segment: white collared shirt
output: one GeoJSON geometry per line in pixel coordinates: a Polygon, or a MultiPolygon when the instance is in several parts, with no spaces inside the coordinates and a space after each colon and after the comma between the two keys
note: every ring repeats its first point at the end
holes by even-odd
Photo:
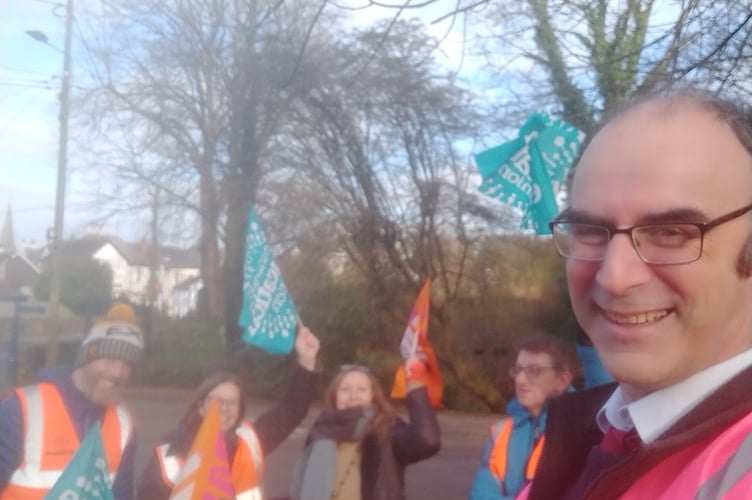
{"type": "Polygon", "coordinates": [[[672,386],[651,393],[631,403],[627,403],[619,386],[596,415],[596,422],[604,434],[610,427],[625,431],[635,428],[644,444],[648,444],[654,441],[682,417],[688,413],[718,388],[743,370],[752,365],[752,348],[743,352],[716,365],[710,367],[672,386]]]}

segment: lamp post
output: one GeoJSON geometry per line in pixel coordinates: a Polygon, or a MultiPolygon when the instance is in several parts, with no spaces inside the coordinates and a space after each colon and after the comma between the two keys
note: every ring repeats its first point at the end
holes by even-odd
{"type": "MultiPolygon", "coordinates": [[[[63,234],[66,181],[68,135],[69,100],[71,69],[71,57],[73,10],[73,0],[67,0],[65,18],[65,37],[63,55],[63,70],[61,79],[58,156],[54,224],[50,253],[50,289],[48,315],[48,334],[45,359],[47,366],[56,365],[58,356],[58,341],[60,329],[60,318],[61,264],[60,254],[63,234]]],[[[30,29],[27,34],[39,41],[58,49],[49,43],[46,35],[40,31],[30,29]]]]}

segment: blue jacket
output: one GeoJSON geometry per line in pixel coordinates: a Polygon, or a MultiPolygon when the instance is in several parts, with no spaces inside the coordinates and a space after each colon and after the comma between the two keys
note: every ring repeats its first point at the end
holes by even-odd
{"type": "Polygon", "coordinates": [[[588,388],[612,382],[613,378],[605,369],[601,361],[595,348],[591,346],[576,344],[576,351],[583,368],[585,382],[583,387],[588,388]]]}
{"type": "Polygon", "coordinates": [[[495,477],[490,468],[489,460],[491,452],[494,446],[494,440],[492,436],[487,440],[482,457],[480,467],[477,472],[469,494],[469,500],[513,500],[526,484],[525,471],[528,459],[537,441],[544,431],[547,413],[546,409],[536,418],[519,404],[515,397],[508,403],[506,412],[513,421],[512,433],[509,441],[506,473],[503,484],[495,477]]]}
{"type": "MultiPolygon", "coordinates": [[[[479,468],[469,494],[469,500],[513,500],[526,484],[525,469],[530,455],[538,438],[542,435],[545,428],[547,408],[543,410],[537,419],[527,412],[514,397],[507,406],[507,413],[513,420],[513,426],[509,444],[510,454],[507,458],[507,473],[502,485],[491,471],[489,463],[490,455],[495,443],[491,436],[486,443],[479,468]]],[[[577,344],[576,349],[583,367],[586,388],[611,382],[612,378],[605,370],[594,347],[577,344]]]]}
{"type": "MultiPolygon", "coordinates": [[[[23,456],[23,419],[20,403],[17,396],[12,392],[0,402],[0,493],[8,484],[11,476],[21,463],[23,456]]],[[[52,382],[59,391],[80,440],[82,440],[94,423],[103,419],[105,409],[96,405],[84,396],[75,386],[71,377],[72,370],[67,366],[40,371],[39,382],[52,382]]],[[[133,496],[133,485],[135,461],[135,437],[127,444],[123,453],[120,466],[113,485],[114,500],[131,500],[133,496]]]]}

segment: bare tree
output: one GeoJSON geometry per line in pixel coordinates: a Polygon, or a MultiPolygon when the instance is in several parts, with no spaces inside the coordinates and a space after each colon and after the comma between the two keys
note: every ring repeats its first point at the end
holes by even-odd
{"type": "Polygon", "coordinates": [[[343,252],[362,278],[366,291],[370,321],[363,342],[372,349],[393,351],[404,328],[407,307],[427,277],[433,277],[435,298],[432,308],[432,337],[438,343],[445,365],[464,383],[465,364],[455,348],[462,334],[451,328],[449,317],[453,304],[466,297],[472,285],[467,282],[465,268],[489,220],[498,223],[507,212],[496,213],[475,191],[469,154],[482,121],[474,96],[437,64],[430,51],[435,41],[428,37],[419,23],[398,21],[390,29],[390,36],[383,40],[383,26],[375,26],[344,39],[326,58],[327,64],[319,68],[316,90],[294,103],[296,116],[271,158],[274,163],[285,166],[274,173],[275,182],[286,187],[275,191],[269,202],[293,213],[284,219],[285,233],[298,226],[295,221],[308,221],[299,229],[329,242],[321,245],[322,252],[343,252]],[[362,64],[371,54],[374,58],[366,68],[362,64]]]}
{"type": "MultiPolygon", "coordinates": [[[[436,40],[426,36],[423,24],[393,20],[358,31],[340,33],[329,42],[322,30],[336,31],[337,24],[323,16],[325,3],[214,0],[210,1],[105,2],[89,24],[97,35],[89,40],[89,51],[98,64],[93,66],[93,82],[80,104],[87,110],[87,144],[92,162],[106,172],[109,202],[127,199],[118,209],[149,208],[155,191],[178,218],[192,213],[200,230],[202,269],[210,317],[224,321],[228,346],[237,342],[245,226],[248,203],[254,201],[281,262],[317,262],[308,280],[330,279],[325,270],[339,256],[345,255],[348,279],[355,275],[369,304],[365,331],[358,341],[372,352],[386,347],[391,356],[402,332],[408,308],[426,276],[435,280],[431,330],[444,365],[464,390],[491,405],[490,383],[483,382],[467,353],[469,334],[458,320],[460,309],[486,289],[526,289],[513,274],[527,247],[506,254],[498,265],[485,258],[488,228],[508,227],[508,211],[477,194],[470,153],[488,123],[478,99],[451,72],[436,63],[436,40]]],[[[291,282],[311,286],[299,275],[291,282]]],[[[549,271],[529,279],[549,279],[549,271]]]]}
{"type": "MultiPolygon", "coordinates": [[[[87,49],[95,59],[93,71],[94,84],[84,97],[90,134],[87,138],[95,163],[109,167],[108,183],[114,178],[136,190],[150,183],[160,188],[167,202],[194,211],[199,219],[203,279],[206,287],[206,309],[211,318],[225,322],[229,344],[239,336],[236,321],[240,306],[244,232],[249,203],[254,199],[270,142],[283,121],[291,98],[306,86],[297,84],[307,47],[320,43],[322,36],[314,28],[322,10],[309,2],[217,0],[115,1],[103,2],[99,11],[88,13],[90,36],[87,49]]],[[[111,193],[115,198],[123,191],[111,193]]]]}
{"type": "Polygon", "coordinates": [[[623,2],[580,0],[460,0],[447,4],[429,0],[423,2],[367,2],[366,7],[390,8],[395,18],[420,11],[435,18],[433,22],[451,20],[450,30],[461,28],[466,40],[465,51],[484,55],[492,72],[489,88],[502,108],[500,124],[514,127],[534,108],[547,107],[586,132],[592,132],[604,114],[614,109],[621,100],[635,93],[676,84],[696,84],[748,100],[752,94],[752,43],[752,5],[750,1],[723,0],[712,2],[697,0],[634,0],[623,2]]]}
{"type": "MultiPolygon", "coordinates": [[[[695,0],[660,3],[650,0],[624,2],[555,0],[529,0],[525,2],[500,2],[492,4],[494,13],[488,24],[493,43],[484,40],[483,50],[507,87],[529,109],[531,103],[543,104],[560,113],[565,120],[590,133],[594,129],[602,116],[615,108],[624,98],[636,93],[686,82],[737,93],[750,90],[744,83],[751,76],[749,39],[751,27],[749,2],[703,2],[695,0]]],[[[510,103],[510,108],[520,106],[510,103]]]]}

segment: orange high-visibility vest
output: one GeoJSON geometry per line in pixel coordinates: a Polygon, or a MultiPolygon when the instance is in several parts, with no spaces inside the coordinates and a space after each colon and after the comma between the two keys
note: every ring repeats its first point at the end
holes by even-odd
{"type": "MultiPolygon", "coordinates": [[[[8,486],[0,493],[0,500],[42,500],[58,479],[80,445],[80,440],[62,399],[56,387],[51,383],[41,383],[15,390],[20,403],[24,425],[23,455],[21,464],[11,476],[8,486]]],[[[111,482],[115,479],[122,457],[122,453],[132,436],[132,418],[124,407],[117,405],[106,407],[102,424],[102,435],[111,482]]]]}
{"type": "MultiPolygon", "coordinates": [[[[233,457],[231,469],[231,479],[235,493],[236,500],[261,500],[263,496],[261,487],[264,470],[264,459],[263,452],[255,432],[250,424],[244,420],[235,431],[239,438],[238,445],[233,457]]],[[[156,452],[160,464],[163,480],[171,489],[178,480],[185,458],[167,454],[170,445],[165,444],[157,447],[156,452]]]]}
{"type": "MultiPolygon", "coordinates": [[[[494,445],[489,457],[489,466],[491,471],[501,484],[505,480],[508,456],[508,448],[513,426],[513,419],[510,417],[491,426],[490,432],[494,440],[494,445]]],[[[535,444],[531,453],[527,460],[527,464],[525,470],[525,479],[530,482],[535,474],[545,441],[545,437],[543,434],[535,444]]]]}

